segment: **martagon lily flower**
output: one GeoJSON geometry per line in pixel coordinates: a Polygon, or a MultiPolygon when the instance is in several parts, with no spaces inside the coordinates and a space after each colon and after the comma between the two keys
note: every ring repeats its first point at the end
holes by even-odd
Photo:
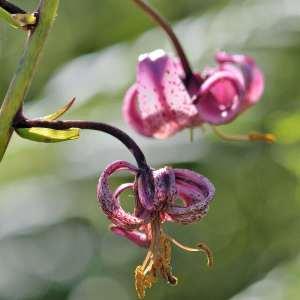
{"type": "MultiPolygon", "coordinates": [[[[173,135],[185,128],[192,128],[201,126],[206,123],[213,126],[226,124],[232,121],[244,111],[258,102],[262,95],[264,88],[264,78],[262,72],[251,57],[243,55],[234,55],[219,51],[216,55],[217,66],[213,68],[208,68],[201,73],[194,73],[191,79],[187,81],[179,58],[169,55],[160,49],[140,56],[137,71],[137,81],[127,92],[124,99],[123,114],[125,119],[136,131],[145,136],[163,139],[173,135]]],[[[253,134],[246,137],[250,140],[258,140],[273,141],[273,135],[253,134]]]]}
{"type": "Polygon", "coordinates": [[[226,124],[233,121],[237,116],[260,100],[264,89],[264,78],[262,72],[251,57],[244,55],[228,54],[220,51],[216,55],[217,66],[200,72],[193,71],[187,56],[178,38],[170,25],[148,2],[141,0],[131,0],[141,9],[164,31],[172,43],[177,54],[177,58],[167,54],[162,50],[157,50],[140,56],[137,68],[137,80],[124,96],[123,115],[128,124],[132,126],[136,131],[145,136],[164,139],[186,128],[191,129],[209,124],[215,133],[223,139],[238,141],[244,140],[251,141],[263,141],[271,143],[275,141],[275,136],[271,134],[262,134],[256,133],[235,136],[222,134],[216,126],[226,124]]]}
{"type": "Polygon", "coordinates": [[[140,299],[144,298],[146,288],[150,288],[157,280],[159,275],[171,285],[177,285],[177,278],[172,274],[171,259],[171,245],[174,244],[184,250],[193,252],[198,251],[204,252],[207,256],[209,266],[212,266],[212,254],[208,247],[202,243],[198,244],[196,248],[191,248],[183,245],[167,234],[162,228],[162,224],[166,222],[174,222],[184,224],[188,224],[196,222],[203,218],[207,213],[209,204],[214,197],[215,189],[212,183],[205,177],[192,171],[183,169],[173,169],[170,167],[165,167],[158,170],[150,170],[152,176],[154,189],[150,187],[150,183],[145,178],[150,176],[145,176],[144,171],[125,161],[117,161],[107,166],[100,177],[97,189],[97,195],[102,209],[112,223],[111,228],[112,232],[128,239],[138,246],[148,249],[145,259],[142,264],[136,267],[135,272],[135,285],[138,296],[140,299]],[[112,174],[121,170],[125,170],[135,175],[134,182],[126,183],[121,185],[113,192],[109,185],[109,179],[112,174]],[[120,204],[120,195],[127,190],[133,191],[135,202],[135,208],[132,214],[124,211],[120,204]],[[178,198],[182,200],[182,205],[179,205],[176,201],[178,198]]]}

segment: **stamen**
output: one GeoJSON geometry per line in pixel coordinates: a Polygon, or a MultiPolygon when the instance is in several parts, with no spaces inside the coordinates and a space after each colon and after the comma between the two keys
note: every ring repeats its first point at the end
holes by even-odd
{"type": "Polygon", "coordinates": [[[144,272],[143,267],[139,265],[135,270],[135,286],[137,293],[139,299],[143,299],[145,296],[145,292],[146,288],[151,288],[154,283],[156,282],[156,278],[152,273],[148,274],[145,275],[144,272]]]}
{"type": "Polygon", "coordinates": [[[145,258],[143,263],[142,268],[145,270],[147,266],[148,265],[152,255],[152,248],[153,248],[151,244],[150,247],[145,258]]]}
{"type": "Polygon", "coordinates": [[[265,134],[261,133],[251,133],[247,135],[231,135],[225,134],[218,129],[217,127],[213,126],[211,126],[212,129],[217,136],[223,140],[228,141],[262,141],[271,144],[275,142],[276,141],[276,137],[274,134],[268,133],[265,134]]]}
{"type": "Polygon", "coordinates": [[[135,288],[139,299],[143,299],[145,296],[145,292],[147,288],[151,288],[156,281],[156,265],[155,267],[156,261],[157,243],[160,237],[159,232],[160,234],[160,229],[158,220],[154,220],[151,224],[152,237],[150,246],[147,253],[145,258],[143,264],[138,266],[135,270],[135,288]]]}
{"type": "Polygon", "coordinates": [[[168,237],[164,234],[162,234],[160,242],[161,259],[160,260],[160,268],[162,276],[166,279],[169,284],[173,285],[177,285],[178,281],[178,279],[172,274],[171,257],[172,251],[171,242],[168,237]]]}
{"type": "Polygon", "coordinates": [[[168,275],[168,283],[174,286],[176,286],[178,284],[178,280],[177,277],[170,273],[166,274],[168,275]]]}
{"type": "Polygon", "coordinates": [[[135,288],[139,299],[143,299],[145,296],[145,292],[147,288],[151,288],[152,286],[156,281],[157,280],[154,272],[152,272],[153,265],[152,252],[152,248],[151,245],[149,249],[143,264],[144,265],[138,265],[135,270],[135,288]]]}
{"type": "Polygon", "coordinates": [[[157,216],[151,223],[151,231],[152,237],[150,246],[148,252],[142,265],[138,266],[135,271],[135,286],[139,299],[143,299],[145,296],[145,292],[147,288],[151,288],[153,284],[157,281],[157,276],[160,274],[168,283],[172,285],[176,285],[178,280],[172,273],[171,260],[171,241],[169,237],[165,235],[161,228],[159,216],[157,216]]]}
{"type": "Polygon", "coordinates": [[[204,243],[200,243],[196,246],[205,253],[207,257],[207,265],[208,267],[212,267],[213,265],[214,260],[213,259],[213,254],[209,247],[205,244],[204,243]]]}
{"type": "Polygon", "coordinates": [[[213,263],[213,256],[212,252],[209,247],[205,244],[203,243],[199,243],[196,248],[189,247],[182,244],[173,238],[167,235],[166,235],[171,242],[181,249],[190,252],[202,252],[206,254],[207,260],[207,265],[208,267],[212,267],[213,263]]]}
{"type": "Polygon", "coordinates": [[[251,133],[253,134],[249,134],[249,139],[252,141],[264,141],[271,144],[277,141],[275,140],[277,139],[275,135],[271,133],[264,134],[256,133],[251,133]]]}

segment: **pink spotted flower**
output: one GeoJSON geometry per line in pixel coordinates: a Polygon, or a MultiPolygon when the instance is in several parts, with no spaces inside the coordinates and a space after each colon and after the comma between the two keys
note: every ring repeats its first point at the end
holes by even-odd
{"type": "Polygon", "coordinates": [[[208,68],[201,73],[194,73],[191,78],[187,79],[179,59],[167,54],[162,50],[157,50],[140,56],[137,68],[137,80],[127,92],[124,99],[123,114],[126,121],[139,133],[145,136],[163,139],[173,135],[185,128],[190,128],[201,126],[205,123],[213,125],[222,125],[232,121],[245,110],[259,101],[264,89],[264,80],[262,72],[251,57],[243,55],[233,55],[222,52],[218,52],[216,56],[217,66],[213,68],[208,68]]]}
{"type": "Polygon", "coordinates": [[[171,259],[171,244],[173,243],[183,249],[189,251],[202,251],[206,253],[208,258],[208,265],[212,265],[212,256],[208,247],[201,243],[195,248],[190,248],[183,245],[171,237],[163,230],[162,225],[165,222],[172,222],[186,224],[197,222],[207,214],[209,204],[214,196],[215,190],[213,184],[205,177],[192,171],[183,169],[173,169],[170,167],[166,167],[156,170],[151,170],[154,187],[153,194],[149,193],[149,182],[144,180],[143,171],[137,168],[133,165],[124,161],[116,161],[108,166],[103,172],[100,177],[97,189],[97,195],[102,209],[112,223],[111,228],[112,232],[120,236],[124,237],[141,247],[147,248],[148,252],[143,263],[136,268],[135,273],[135,285],[138,296],[141,300],[145,295],[145,289],[151,287],[156,282],[159,275],[169,283],[173,285],[177,284],[177,278],[172,274],[171,259]],[[112,191],[109,185],[109,179],[112,174],[123,170],[132,173],[135,177],[134,181],[120,185],[115,191],[112,191]],[[121,207],[120,200],[121,194],[127,190],[131,190],[134,196],[135,208],[133,213],[128,213],[121,207]],[[178,205],[177,199],[182,199],[182,204],[178,205]]]}

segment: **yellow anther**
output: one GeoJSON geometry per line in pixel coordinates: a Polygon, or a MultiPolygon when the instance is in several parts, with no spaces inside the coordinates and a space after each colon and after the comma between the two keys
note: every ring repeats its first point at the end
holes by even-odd
{"type": "Polygon", "coordinates": [[[207,259],[207,263],[208,267],[212,267],[213,263],[213,256],[212,252],[209,247],[205,244],[203,243],[199,243],[196,248],[189,247],[182,244],[173,238],[169,236],[167,236],[169,241],[171,242],[181,249],[185,251],[192,252],[200,252],[200,251],[206,254],[207,259]]]}
{"type": "Polygon", "coordinates": [[[199,250],[203,251],[206,255],[207,259],[207,265],[208,267],[212,267],[213,265],[213,256],[212,252],[209,247],[205,244],[204,243],[200,243],[196,246],[200,249],[199,250]]]}
{"type": "Polygon", "coordinates": [[[143,267],[140,264],[135,270],[135,286],[137,294],[139,299],[143,299],[145,296],[145,292],[146,288],[151,288],[154,283],[156,282],[156,278],[152,272],[149,274],[145,274],[143,267]]]}
{"type": "Polygon", "coordinates": [[[270,133],[265,134],[255,133],[251,133],[253,134],[249,134],[249,140],[254,141],[264,141],[271,144],[272,143],[276,142],[276,137],[275,135],[270,133]]]}

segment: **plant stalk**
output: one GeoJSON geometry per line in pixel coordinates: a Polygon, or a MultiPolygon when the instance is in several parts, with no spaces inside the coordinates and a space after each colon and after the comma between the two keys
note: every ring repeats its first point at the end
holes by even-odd
{"type": "Polygon", "coordinates": [[[2,161],[13,132],[13,128],[12,126],[13,120],[18,111],[22,108],[23,103],[29,89],[32,81],[45,44],[46,39],[55,19],[59,3],[59,0],[40,0],[38,11],[38,23],[34,30],[29,33],[27,38],[24,52],[16,72],[11,82],[1,107],[0,112],[0,162],[2,161]]]}
{"type": "Polygon", "coordinates": [[[136,4],[138,6],[147,14],[163,29],[170,39],[179,57],[186,76],[185,81],[188,82],[194,77],[192,69],[188,59],[182,46],[180,42],[172,28],[165,18],[164,18],[153,8],[143,0],[133,0],[136,4]]]}
{"type": "Polygon", "coordinates": [[[22,113],[19,113],[16,117],[13,124],[14,128],[48,128],[58,130],[66,130],[72,128],[78,128],[88,130],[93,130],[107,133],[116,138],[124,144],[134,156],[140,169],[146,171],[150,170],[150,168],[147,164],[146,159],[141,149],[131,137],[123,131],[113,126],[103,123],[90,121],[80,120],[70,120],[52,121],[48,121],[39,119],[35,119],[31,120],[24,117],[22,113]]]}
{"type": "Polygon", "coordinates": [[[1,7],[8,12],[12,14],[25,14],[26,12],[22,9],[15,5],[5,0],[0,0],[0,7],[1,7]]]}

